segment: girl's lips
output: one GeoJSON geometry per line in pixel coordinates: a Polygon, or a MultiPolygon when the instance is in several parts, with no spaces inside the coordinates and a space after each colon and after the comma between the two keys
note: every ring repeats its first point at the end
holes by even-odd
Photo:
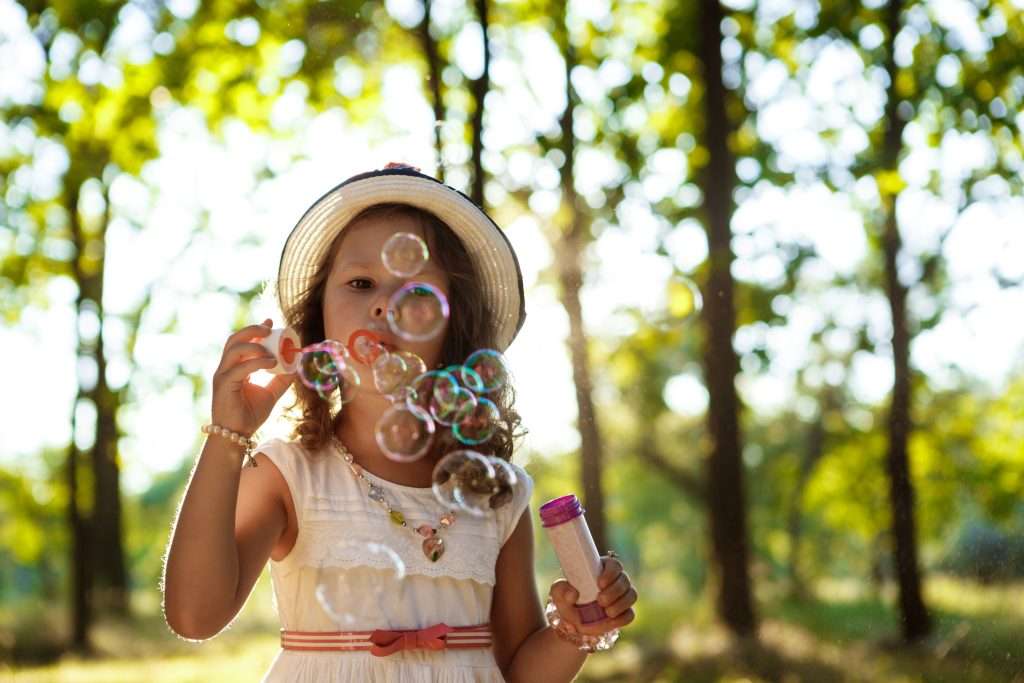
{"type": "Polygon", "coordinates": [[[379,354],[374,347],[381,348],[389,352],[397,351],[397,346],[389,342],[383,341],[379,334],[371,330],[361,328],[354,331],[350,336],[347,343],[348,350],[353,357],[358,361],[368,365],[372,363],[379,354]],[[360,350],[359,340],[364,338],[370,342],[373,346],[373,350],[364,355],[360,350]]]}

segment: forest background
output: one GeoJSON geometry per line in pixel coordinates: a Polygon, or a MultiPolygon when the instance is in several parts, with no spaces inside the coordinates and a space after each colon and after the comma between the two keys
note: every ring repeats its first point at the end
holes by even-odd
{"type": "MultiPolygon", "coordinates": [[[[523,263],[529,317],[508,355],[528,433],[516,456],[538,482],[534,503],[578,490],[599,547],[618,550],[641,593],[636,620],[612,652],[590,658],[581,681],[1024,681],[1024,218],[1024,61],[1024,3],[1020,0],[744,0],[718,1],[534,0],[242,1],[65,0],[0,3],[0,346],[7,361],[0,406],[0,676],[20,681],[252,680],[265,670],[277,647],[266,576],[234,626],[204,646],[180,641],[162,623],[158,586],[168,530],[208,419],[211,374],[230,331],[274,313],[268,289],[286,233],[309,204],[343,178],[394,161],[411,163],[466,192],[505,228],[523,263]]],[[[544,590],[559,568],[541,536],[537,582],[544,590]]]]}

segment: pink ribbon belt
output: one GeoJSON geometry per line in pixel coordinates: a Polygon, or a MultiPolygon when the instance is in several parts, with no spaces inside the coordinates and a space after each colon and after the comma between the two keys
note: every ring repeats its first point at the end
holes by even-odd
{"type": "Polygon", "coordinates": [[[281,645],[284,650],[307,651],[368,651],[375,656],[382,657],[404,650],[424,649],[429,650],[486,648],[492,645],[492,636],[489,624],[464,627],[450,627],[443,623],[417,630],[386,630],[333,632],[281,631],[281,645]]]}

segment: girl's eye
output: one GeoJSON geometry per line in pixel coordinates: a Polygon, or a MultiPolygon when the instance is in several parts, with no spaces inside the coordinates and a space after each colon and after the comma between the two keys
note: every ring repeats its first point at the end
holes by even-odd
{"type": "Polygon", "coordinates": [[[351,280],[348,284],[351,288],[359,290],[369,289],[372,285],[371,281],[365,278],[358,278],[351,280]]]}

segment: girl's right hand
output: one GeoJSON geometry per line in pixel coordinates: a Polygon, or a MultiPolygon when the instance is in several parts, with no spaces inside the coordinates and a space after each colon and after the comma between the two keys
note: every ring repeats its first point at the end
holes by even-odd
{"type": "Polygon", "coordinates": [[[248,376],[259,369],[270,370],[276,363],[274,356],[255,340],[268,336],[272,329],[272,320],[268,319],[263,324],[245,327],[231,335],[226,342],[220,363],[213,376],[212,422],[225,428],[249,437],[264,423],[275,405],[293,381],[294,374],[275,375],[265,387],[248,382],[248,376]]]}

